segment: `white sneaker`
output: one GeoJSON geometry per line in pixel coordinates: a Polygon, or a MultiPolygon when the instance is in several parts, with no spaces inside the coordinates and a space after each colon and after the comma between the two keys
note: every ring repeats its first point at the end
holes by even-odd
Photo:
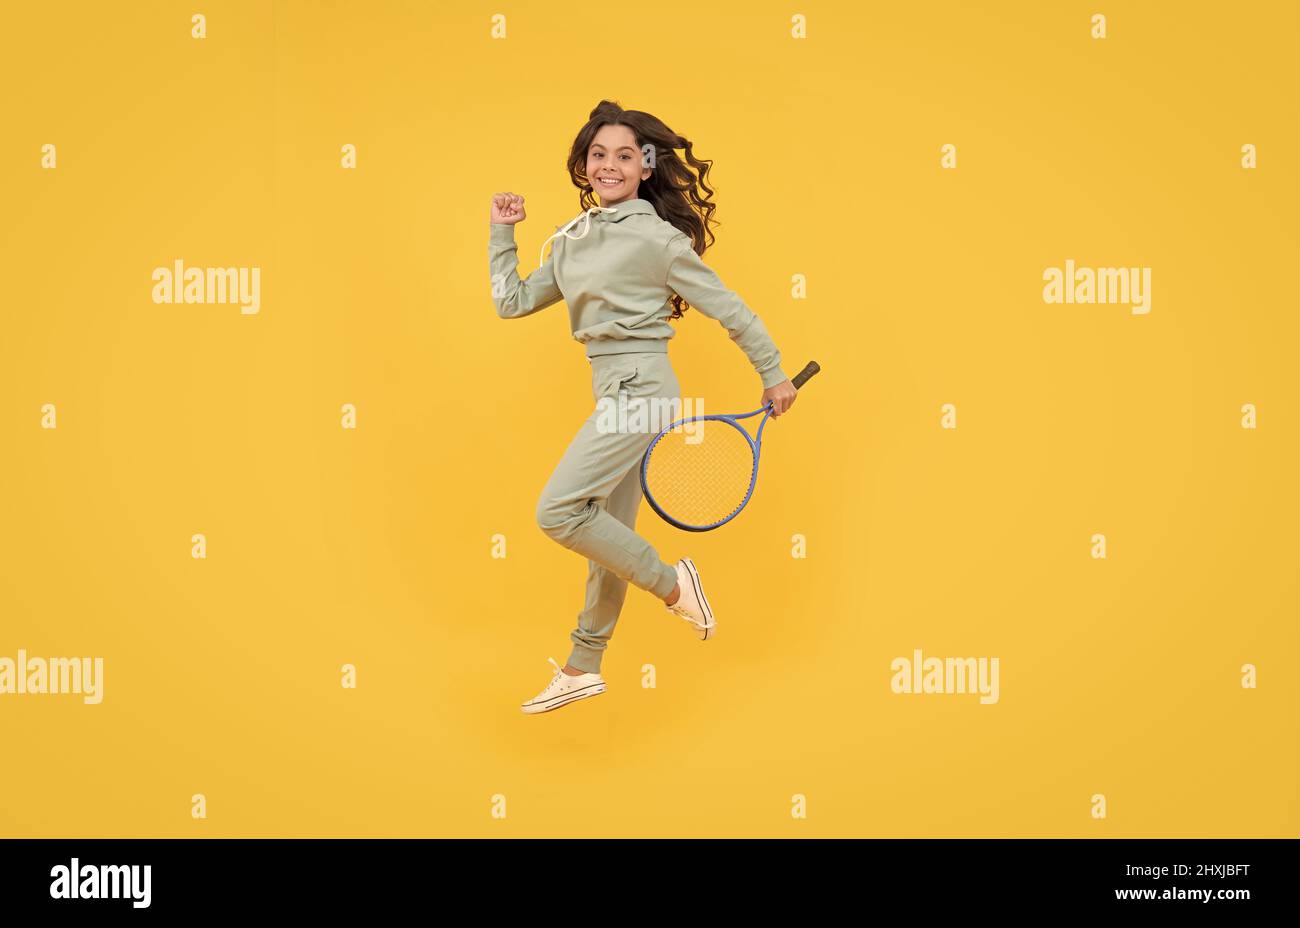
{"type": "Polygon", "coordinates": [[[698,632],[701,640],[707,640],[715,635],[716,621],[703,592],[699,574],[690,558],[682,558],[676,564],[679,592],[679,597],[673,605],[665,607],[671,612],[691,623],[698,632]]]}
{"type": "Polygon", "coordinates": [[[585,673],[578,675],[565,674],[560,665],[551,658],[547,658],[555,669],[555,674],[548,686],[534,698],[522,704],[522,712],[530,714],[553,710],[574,701],[603,693],[606,689],[605,682],[599,673],[585,673]]]}

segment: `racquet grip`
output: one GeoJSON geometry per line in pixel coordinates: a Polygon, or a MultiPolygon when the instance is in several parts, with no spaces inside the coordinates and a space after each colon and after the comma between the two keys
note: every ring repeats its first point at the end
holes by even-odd
{"type": "Polygon", "coordinates": [[[813,361],[807,364],[804,369],[797,374],[792,380],[792,384],[796,390],[800,388],[813,376],[820,371],[820,367],[817,362],[813,361]]]}

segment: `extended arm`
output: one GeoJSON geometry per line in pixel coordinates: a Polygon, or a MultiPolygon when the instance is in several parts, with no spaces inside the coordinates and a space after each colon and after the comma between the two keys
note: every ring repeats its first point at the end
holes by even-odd
{"type": "Polygon", "coordinates": [[[704,263],[691,247],[690,239],[684,234],[670,242],[669,267],[667,285],[676,293],[705,315],[718,321],[744,353],[760,376],[764,389],[788,380],[780,365],[781,355],[762,321],[735,292],[726,287],[715,272],[704,263]]]}

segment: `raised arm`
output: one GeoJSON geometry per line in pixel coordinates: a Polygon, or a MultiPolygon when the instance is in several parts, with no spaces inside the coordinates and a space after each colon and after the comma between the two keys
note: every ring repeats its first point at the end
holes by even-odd
{"type": "Polygon", "coordinates": [[[500,318],[515,318],[525,316],[559,302],[563,297],[554,276],[552,257],[548,256],[546,262],[522,280],[517,273],[518,256],[513,227],[525,218],[522,197],[507,192],[493,196],[489,242],[489,266],[493,303],[500,318]]]}
{"type": "Polygon", "coordinates": [[[715,272],[705,264],[694,251],[689,237],[682,233],[669,243],[669,265],[667,285],[676,293],[705,315],[718,321],[744,353],[760,377],[764,388],[770,388],[789,379],[780,367],[781,355],[762,321],[735,292],[726,287],[715,272]]]}

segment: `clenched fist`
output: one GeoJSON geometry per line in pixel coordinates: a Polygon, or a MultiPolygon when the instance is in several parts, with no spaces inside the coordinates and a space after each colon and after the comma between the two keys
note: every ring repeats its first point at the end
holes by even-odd
{"type": "Polygon", "coordinates": [[[492,199],[491,216],[491,223],[509,225],[517,224],[526,218],[523,196],[507,192],[494,194],[492,199]]]}

